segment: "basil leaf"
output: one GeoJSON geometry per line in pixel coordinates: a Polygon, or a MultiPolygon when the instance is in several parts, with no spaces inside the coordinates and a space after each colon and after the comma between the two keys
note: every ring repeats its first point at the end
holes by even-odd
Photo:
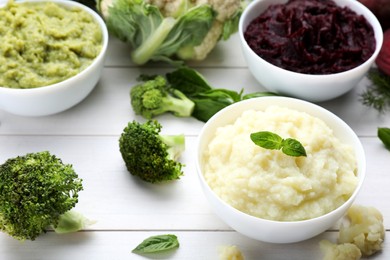
{"type": "Polygon", "coordinates": [[[274,133],[267,131],[259,131],[261,132],[252,133],[250,136],[251,140],[257,145],[263,148],[268,149],[275,150],[280,150],[287,155],[296,157],[301,156],[307,156],[305,149],[302,144],[298,141],[294,139],[290,138],[284,139],[278,135],[274,133]]]}
{"type": "Polygon", "coordinates": [[[390,151],[390,128],[378,128],[378,136],[381,141],[382,141],[386,148],[390,151]]]}
{"type": "Polygon", "coordinates": [[[150,253],[156,253],[169,250],[175,248],[179,247],[179,243],[177,237],[177,236],[170,234],[165,234],[167,235],[162,235],[152,236],[146,239],[135,248],[131,251],[134,253],[145,253],[143,254],[150,253]]]}
{"type": "Polygon", "coordinates": [[[280,136],[274,133],[267,131],[263,131],[259,132],[253,133],[250,136],[251,140],[257,145],[263,148],[268,149],[275,149],[279,150],[281,148],[283,140],[280,136]]]}
{"type": "Polygon", "coordinates": [[[282,147],[282,151],[287,155],[298,157],[301,156],[307,156],[306,152],[304,148],[300,142],[294,139],[290,138],[283,140],[282,147]]]}

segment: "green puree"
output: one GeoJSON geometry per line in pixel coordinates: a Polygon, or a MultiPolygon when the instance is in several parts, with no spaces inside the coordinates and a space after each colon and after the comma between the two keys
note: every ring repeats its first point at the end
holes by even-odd
{"type": "Polygon", "coordinates": [[[11,88],[35,88],[60,82],[80,72],[88,66],[100,52],[102,43],[102,34],[98,24],[90,14],[78,8],[69,9],[54,3],[15,3],[11,0],[6,6],[0,9],[0,86],[11,88]]]}

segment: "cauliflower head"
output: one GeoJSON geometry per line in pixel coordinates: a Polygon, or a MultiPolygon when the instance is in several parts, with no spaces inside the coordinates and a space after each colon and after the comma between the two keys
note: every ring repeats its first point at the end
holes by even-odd
{"type": "Polygon", "coordinates": [[[238,22],[245,5],[245,0],[97,0],[97,9],[105,20],[109,32],[132,47],[131,56],[133,62],[139,65],[145,64],[149,61],[164,61],[174,63],[187,60],[204,60],[221,39],[226,40],[238,30],[238,22]]]}
{"type": "Polygon", "coordinates": [[[373,207],[370,207],[358,205],[354,205],[347,211],[347,216],[350,221],[349,227],[343,225],[340,227],[339,238],[339,243],[351,243],[356,245],[361,251],[363,255],[368,256],[372,255],[378,251],[382,250],[382,244],[384,240],[385,234],[385,230],[383,222],[383,217],[379,210],[373,207]]]}
{"type": "Polygon", "coordinates": [[[320,248],[321,250],[324,254],[323,260],[357,260],[361,258],[362,254],[359,248],[355,245],[350,243],[338,244],[331,243],[331,242],[327,240],[324,240],[320,241],[320,248]]]}

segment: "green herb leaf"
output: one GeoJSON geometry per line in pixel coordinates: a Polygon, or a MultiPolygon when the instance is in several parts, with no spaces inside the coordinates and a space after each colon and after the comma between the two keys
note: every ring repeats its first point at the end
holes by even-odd
{"type": "Polygon", "coordinates": [[[283,140],[280,136],[274,133],[267,131],[260,131],[262,132],[252,133],[250,136],[251,140],[257,145],[261,147],[266,149],[277,150],[281,149],[283,140]]]}
{"type": "Polygon", "coordinates": [[[169,250],[174,248],[178,248],[179,247],[179,243],[177,237],[177,236],[170,234],[165,234],[167,235],[162,235],[152,236],[146,239],[134,249],[131,251],[134,253],[144,254],[151,253],[156,253],[169,250]]]}
{"type": "Polygon", "coordinates": [[[290,138],[283,140],[282,147],[282,151],[287,155],[299,157],[297,156],[307,156],[306,152],[302,144],[298,141],[294,139],[290,138]]]}
{"type": "Polygon", "coordinates": [[[383,143],[388,150],[390,151],[390,128],[378,128],[378,133],[377,133],[379,138],[383,143]]]}
{"type": "Polygon", "coordinates": [[[261,132],[252,133],[250,136],[251,140],[257,145],[263,148],[268,149],[275,150],[280,150],[287,155],[296,157],[301,156],[307,156],[306,152],[302,144],[298,141],[294,139],[290,138],[284,139],[278,135],[274,133],[267,131],[259,131],[261,132]]]}

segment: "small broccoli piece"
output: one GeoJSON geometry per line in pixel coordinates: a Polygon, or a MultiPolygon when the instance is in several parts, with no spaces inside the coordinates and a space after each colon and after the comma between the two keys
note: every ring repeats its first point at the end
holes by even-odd
{"type": "Polygon", "coordinates": [[[131,104],[135,113],[148,119],[166,112],[173,112],[174,115],[180,117],[190,117],[196,104],[188,98],[180,91],[172,88],[169,88],[166,79],[162,76],[157,76],[153,79],[151,79],[133,87],[130,92],[131,104]]]}
{"type": "Polygon", "coordinates": [[[72,165],[62,163],[60,159],[46,151],[43,152],[31,153],[8,160],[0,166],[0,230],[19,240],[33,240],[48,228],[53,227],[55,228],[60,225],[60,219],[62,215],[72,209],[78,203],[78,192],[82,190],[82,180],[77,175],[73,169],[72,165]]]}
{"type": "Polygon", "coordinates": [[[360,259],[362,255],[360,249],[355,245],[350,243],[338,244],[334,244],[327,240],[323,240],[321,241],[320,242],[320,248],[321,250],[324,254],[323,260],[356,260],[360,259]]]}
{"type": "Polygon", "coordinates": [[[378,251],[382,250],[382,244],[384,240],[385,233],[385,229],[383,223],[383,216],[376,208],[372,207],[362,206],[358,205],[354,205],[347,211],[347,216],[350,221],[350,226],[341,226],[339,236],[339,243],[352,243],[356,245],[361,251],[363,255],[368,256],[372,255],[378,251]]]}
{"type": "Polygon", "coordinates": [[[165,136],[160,135],[161,125],[157,120],[150,120],[142,124],[134,121],[128,123],[120,137],[119,142],[119,147],[124,161],[129,172],[147,182],[154,183],[178,179],[183,175],[182,168],[184,165],[177,161],[176,160],[180,154],[185,150],[185,140],[184,135],[165,136]]]}

